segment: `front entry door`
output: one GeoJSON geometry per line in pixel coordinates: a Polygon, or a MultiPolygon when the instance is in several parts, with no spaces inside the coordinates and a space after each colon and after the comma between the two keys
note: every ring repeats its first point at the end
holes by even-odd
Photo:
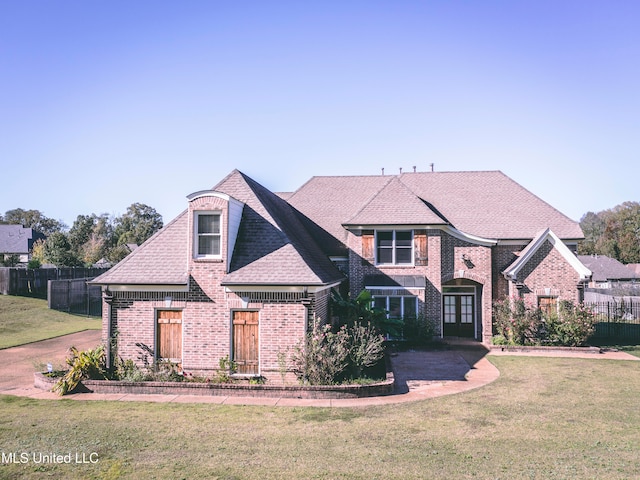
{"type": "Polygon", "coordinates": [[[255,375],[259,374],[259,320],[259,311],[233,311],[233,360],[237,367],[237,373],[255,375]]]}
{"type": "Polygon", "coordinates": [[[474,337],[474,295],[443,295],[443,336],[474,337]]]}

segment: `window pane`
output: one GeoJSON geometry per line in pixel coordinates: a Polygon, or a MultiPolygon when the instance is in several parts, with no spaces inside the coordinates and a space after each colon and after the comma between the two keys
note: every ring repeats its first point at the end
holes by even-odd
{"type": "Polygon", "coordinates": [[[220,236],[203,236],[198,237],[198,255],[220,255],[220,236]]]}
{"type": "Polygon", "coordinates": [[[392,263],[393,261],[393,250],[390,248],[378,248],[377,261],[379,263],[392,263]]]}
{"type": "Polygon", "coordinates": [[[412,244],[412,232],[410,231],[396,231],[396,246],[409,246],[409,248],[412,244]]]}
{"type": "Polygon", "coordinates": [[[396,263],[399,264],[411,264],[412,262],[412,249],[410,248],[400,248],[396,250],[396,263]]]}
{"type": "Polygon", "coordinates": [[[416,303],[417,299],[416,297],[404,297],[404,312],[403,316],[406,318],[415,318],[417,315],[416,303]]]}
{"type": "Polygon", "coordinates": [[[374,308],[385,310],[387,309],[386,301],[386,297],[374,297],[374,308]]]}
{"type": "Polygon", "coordinates": [[[378,246],[381,247],[392,247],[393,245],[393,232],[388,231],[390,232],[378,232],[377,234],[377,238],[378,246]]]}
{"type": "Polygon", "coordinates": [[[397,318],[401,317],[402,313],[401,312],[401,305],[402,297],[389,297],[389,317],[393,318],[397,318]]]}
{"type": "Polygon", "coordinates": [[[198,233],[220,233],[220,215],[198,215],[198,233]]]}

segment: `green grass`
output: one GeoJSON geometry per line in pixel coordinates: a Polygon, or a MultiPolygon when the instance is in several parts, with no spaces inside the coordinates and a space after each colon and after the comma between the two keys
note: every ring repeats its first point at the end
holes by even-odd
{"type": "Polygon", "coordinates": [[[48,309],[46,300],[25,297],[0,295],[0,349],[24,344],[90,329],[101,329],[101,322],[100,318],[73,315],[48,309]]]}
{"type": "Polygon", "coordinates": [[[289,408],[58,400],[44,401],[0,396],[0,447],[4,452],[98,454],[98,464],[47,465],[27,464],[0,465],[0,478],[178,479],[185,478],[252,479],[511,479],[640,478],[640,418],[640,362],[507,356],[490,358],[502,374],[493,384],[470,392],[407,404],[350,409],[289,408]]]}

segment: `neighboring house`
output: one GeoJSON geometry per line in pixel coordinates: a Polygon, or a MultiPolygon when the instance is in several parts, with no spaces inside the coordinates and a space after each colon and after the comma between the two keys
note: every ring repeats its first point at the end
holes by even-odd
{"type": "Polygon", "coordinates": [[[19,264],[27,264],[31,258],[32,249],[35,242],[40,239],[45,240],[47,236],[30,228],[26,228],[21,225],[0,225],[0,253],[5,259],[13,255],[17,256],[19,264]]]}
{"type": "Polygon", "coordinates": [[[262,376],[278,382],[279,356],[299,345],[313,320],[330,321],[330,293],[333,288],[356,295],[365,288],[372,293],[375,304],[397,317],[423,317],[435,323],[438,336],[465,336],[490,344],[492,333],[492,301],[517,294],[532,303],[547,306],[561,299],[581,301],[583,288],[592,274],[573,254],[583,233],[577,224],[500,172],[450,172],[408,173],[399,175],[314,177],[295,192],[276,195],[236,169],[211,190],[197,192],[187,197],[187,209],[116,266],[92,282],[104,286],[103,339],[117,337],[119,356],[138,360],[169,359],[180,363],[185,370],[206,374],[217,368],[221,358],[228,356],[238,364],[239,374],[262,376]]]}
{"type": "Polygon", "coordinates": [[[622,284],[634,282],[638,276],[634,268],[623,264],[617,260],[603,255],[579,255],[578,258],[583,264],[593,272],[592,279],[588,287],[609,289],[615,286],[619,286],[622,284]]]}

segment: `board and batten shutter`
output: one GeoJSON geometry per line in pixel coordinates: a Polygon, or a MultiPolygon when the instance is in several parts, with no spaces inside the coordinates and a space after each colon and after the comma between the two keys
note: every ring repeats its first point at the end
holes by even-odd
{"type": "Polygon", "coordinates": [[[257,375],[259,372],[259,311],[233,311],[233,360],[237,369],[237,373],[242,374],[257,375]]]}
{"type": "Polygon", "coordinates": [[[375,238],[373,230],[363,230],[361,235],[362,243],[362,254],[363,264],[371,263],[375,263],[375,238]]]}
{"type": "Polygon", "coordinates": [[[172,310],[157,310],[157,334],[158,348],[157,352],[158,358],[173,361],[181,361],[182,353],[182,311],[172,310]]]}
{"type": "Polygon", "coordinates": [[[426,230],[414,230],[414,264],[417,266],[426,266],[428,263],[428,258],[427,237],[426,230]]]}

